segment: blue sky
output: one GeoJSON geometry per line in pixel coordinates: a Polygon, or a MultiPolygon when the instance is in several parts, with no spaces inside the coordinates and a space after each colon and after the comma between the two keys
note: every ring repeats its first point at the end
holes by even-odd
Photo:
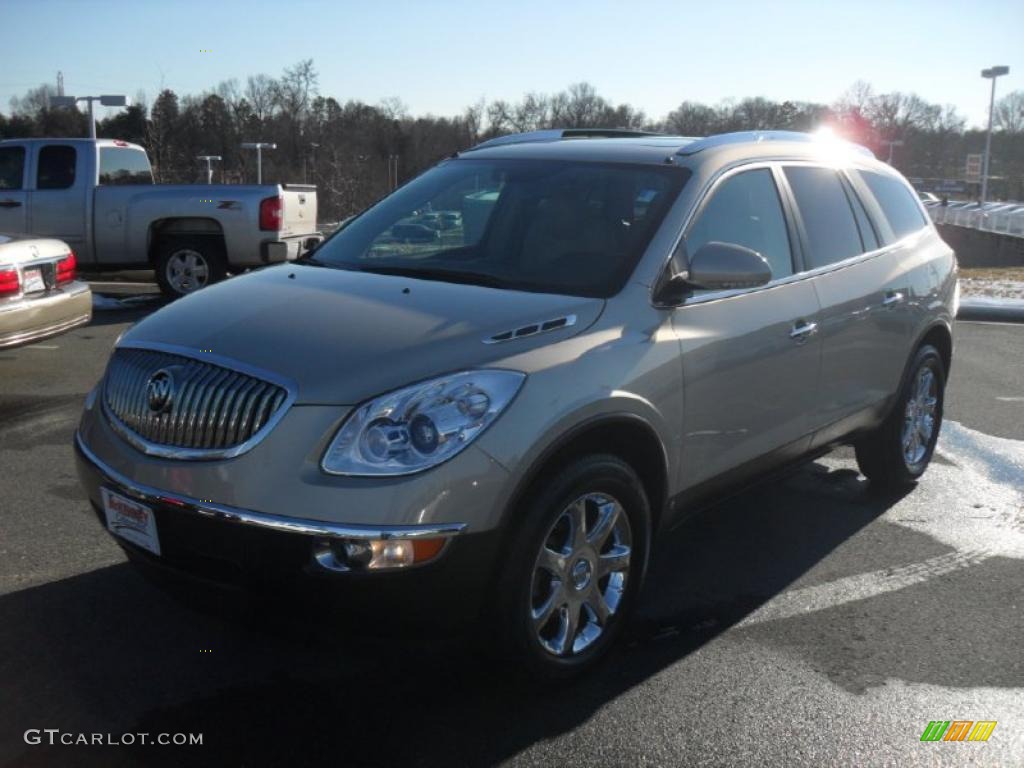
{"type": "Polygon", "coordinates": [[[930,101],[954,104],[976,125],[987,115],[987,88],[978,71],[993,64],[1009,64],[1012,73],[998,82],[1001,93],[1024,88],[1024,8],[1023,0],[930,0],[786,2],[782,0],[681,2],[526,0],[511,2],[423,0],[419,2],[282,0],[266,3],[255,0],[0,0],[0,39],[4,48],[0,70],[0,112],[9,113],[9,98],[64,72],[67,94],[145,91],[151,103],[161,86],[195,94],[225,79],[263,72],[273,75],[302,58],[312,57],[320,73],[320,91],[326,95],[375,103],[386,97],[399,97],[414,113],[452,114],[481,98],[517,100],[526,91],[553,92],[581,79],[591,82],[609,101],[630,103],[659,118],[684,99],[713,103],[728,97],[759,96],[830,103],[859,78],[872,83],[877,91],[915,91],[930,101]]]}

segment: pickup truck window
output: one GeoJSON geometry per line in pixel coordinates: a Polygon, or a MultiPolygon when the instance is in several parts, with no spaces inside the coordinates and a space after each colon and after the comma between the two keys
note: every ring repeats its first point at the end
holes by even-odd
{"type": "Polygon", "coordinates": [[[74,147],[66,145],[50,145],[42,148],[38,155],[37,189],[65,189],[74,186],[77,155],[74,147]]]}
{"type": "Polygon", "coordinates": [[[9,190],[19,190],[23,188],[23,182],[25,159],[25,149],[21,147],[1,147],[0,152],[0,189],[9,190]]]}
{"type": "Polygon", "coordinates": [[[99,185],[146,185],[153,184],[153,176],[149,161],[145,152],[132,148],[116,147],[101,147],[100,152],[100,162],[99,185]]]}

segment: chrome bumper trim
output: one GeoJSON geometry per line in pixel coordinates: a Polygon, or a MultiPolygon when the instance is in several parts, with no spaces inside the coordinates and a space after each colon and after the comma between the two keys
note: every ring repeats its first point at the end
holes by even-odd
{"type": "Polygon", "coordinates": [[[22,345],[46,339],[89,323],[92,317],[91,311],[87,313],[49,326],[26,331],[15,333],[0,337],[0,349],[17,345],[22,345]]]}
{"type": "Polygon", "coordinates": [[[453,537],[466,531],[467,525],[463,523],[450,523],[396,526],[368,526],[339,524],[322,521],[267,514],[209,502],[139,484],[104,464],[84,443],[80,435],[75,433],[75,446],[80,456],[92,466],[116,490],[146,503],[170,506],[189,514],[280,532],[339,539],[396,539],[453,537]]]}

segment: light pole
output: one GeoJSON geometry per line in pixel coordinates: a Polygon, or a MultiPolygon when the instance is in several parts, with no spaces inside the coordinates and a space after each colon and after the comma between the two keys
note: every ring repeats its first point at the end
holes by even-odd
{"type": "Polygon", "coordinates": [[[893,161],[893,147],[898,146],[904,146],[904,140],[888,140],[881,143],[887,144],[889,148],[887,164],[892,165],[893,161]]]}
{"type": "Polygon", "coordinates": [[[207,179],[207,185],[212,184],[213,169],[212,168],[212,161],[222,161],[222,156],[202,155],[197,157],[197,159],[206,161],[207,179]]]}
{"type": "Polygon", "coordinates": [[[241,148],[252,149],[256,149],[257,153],[257,168],[258,176],[257,183],[262,185],[262,149],[276,149],[276,143],[258,142],[250,142],[248,143],[243,143],[241,148]]]}
{"type": "Polygon", "coordinates": [[[84,101],[88,102],[90,138],[96,140],[96,124],[94,116],[94,102],[99,101],[102,106],[115,107],[124,107],[129,106],[130,102],[127,96],[121,95],[103,95],[99,96],[75,97],[71,96],[58,96],[50,97],[49,101],[52,106],[59,107],[73,107],[77,102],[84,101]]]}
{"type": "Polygon", "coordinates": [[[987,200],[988,183],[990,162],[990,154],[993,118],[996,81],[998,77],[1009,73],[1009,66],[995,66],[981,71],[981,77],[992,80],[990,99],[990,104],[987,135],[983,163],[981,196],[980,201],[983,205],[987,200]]]}

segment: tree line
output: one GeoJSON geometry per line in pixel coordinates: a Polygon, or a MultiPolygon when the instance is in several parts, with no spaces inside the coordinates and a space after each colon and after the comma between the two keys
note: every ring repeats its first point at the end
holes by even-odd
{"type": "MultiPolygon", "coordinates": [[[[658,120],[629,104],[616,104],[601,96],[590,83],[577,83],[558,93],[526,93],[518,102],[481,100],[454,116],[412,115],[400,99],[390,98],[373,105],[353,100],[343,102],[320,93],[318,71],[310,58],[285,69],[278,78],[258,73],[241,82],[229,79],[202,93],[180,95],[169,89],[161,90],[150,108],[140,94],[131,106],[98,123],[97,135],[140,143],[148,150],[158,183],[187,183],[205,181],[205,167],[197,155],[219,155],[214,181],[252,184],[256,176],[254,152],[240,148],[243,142],[275,142],[277,149],[263,153],[263,182],[304,182],[318,185],[321,220],[335,221],[359,210],[442,159],[483,140],[508,133],[559,127],[623,128],[695,136],[739,130],[768,129],[810,131],[827,125],[840,135],[868,146],[882,159],[888,159],[908,177],[929,180],[964,178],[966,154],[983,152],[985,131],[968,127],[955,107],[930,103],[913,93],[878,93],[867,83],[857,82],[830,105],[799,101],[774,101],[759,97],[723,100],[714,106],[687,100],[658,120]]],[[[994,109],[991,196],[1024,199],[1024,90],[1000,98],[994,109]]],[[[0,138],[88,136],[88,117],[81,111],[49,107],[53,87],[45,84],[11,100],[9,115],[0,114],[0,138]]]]}

